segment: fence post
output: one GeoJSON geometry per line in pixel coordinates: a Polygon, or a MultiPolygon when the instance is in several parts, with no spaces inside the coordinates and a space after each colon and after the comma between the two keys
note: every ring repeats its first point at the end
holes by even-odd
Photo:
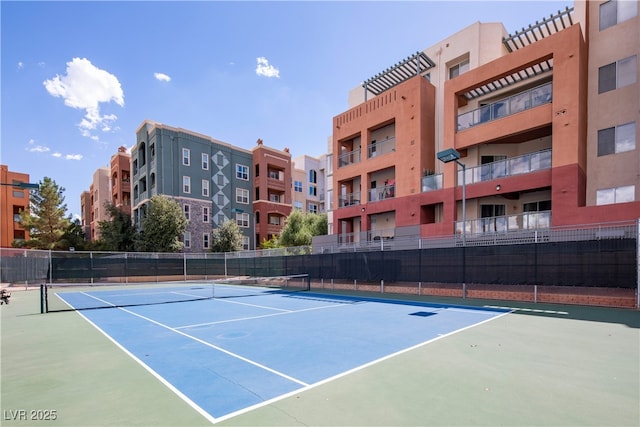
{"type": "Polygon", "coordinates": [[[52,284],[53,282],[53,277],[52,260],[52,252],[50,248],[49,250],[49,283],[52,284]]]}

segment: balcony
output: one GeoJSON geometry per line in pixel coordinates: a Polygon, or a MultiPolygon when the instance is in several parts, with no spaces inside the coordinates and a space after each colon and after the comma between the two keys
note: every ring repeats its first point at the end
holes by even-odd
{"type": "Polygon", "coordinates": [[[379,188],[371,189],[369,191],[369,196],[368,201],[373,202],[396,197],[395,196],[395,185],[392,181],[392,183],[379,188]]]}
{"type": "Polygon", "coordinates": [[[395,152],[396,145],[395,141],[395,137],[384,140],[385,141],[373,142],[369,145],[367,152],[367,157],[370,158],[386,154],[391,152],[395,152]]]}
{"type": "Polygon", "coordinates": [[[436,175],[427,175],[422,178],[422,192],[435,191],[443,188],[443,174],[438,174],[436,175]]]}
{"type": "MultiPolygon", "coordinates": [[[[466,169],[466,175],[465,177],[467,185],[511,176],[529,173],[551,168],[552,150],[545,150],[497,161],[466,169]]],[[[459,169],[457,179],[458,186],[462,184],[462,170],[459,169]]]]}
{"type": "MultiPolygon", "coordinates": [[[[529,212],[521,214],[483,218],[466,221],[466,237],[472,237],[475,235],[482,235],[513,232],[517,231],[537,229],[547,229],[551,227],[551,211],[541,211],[539,212],[529,212]]],[[[462,234],[463,222],[456,222],[456,234],[462,234]]]]}
{"type": "Polygon", "coordinates": [[[477,109],[458,115],[457,120],[457,130],[460,131],[514,114],[548,103],[552,102],[552,83],[547,83],[493,103],[482,106],[477,109]]]}
{"type": "Polygon", "coordinates": [[[338,157],[338,168],[345,166],[355,163],[359,163],[361,160],[361,149],[357,149],[352,151],[346,152],[342,154],[338,157]]]}
{"type": "Polygon", "coordinates": [[[339,196],[339,198],[338,203],[339,207],[345,207],[349,206],[360,205],[361,202],[360,197],[360,192],[353,192],[355,193],[351,193],[339,196]]]}

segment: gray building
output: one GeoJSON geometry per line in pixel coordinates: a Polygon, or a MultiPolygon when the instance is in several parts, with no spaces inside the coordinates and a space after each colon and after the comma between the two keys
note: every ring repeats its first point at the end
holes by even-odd
{"type": "Polygon", "coordinates": [[[251,170],[253,162],[251,152],[191,131],[145,120],[136,131],[136,144],[131,151],[133,208],[132,221],[138,225],[145,214],[149,200],[154,195],[164,195],[178,201],[188,220],[188,226],[183,238],[185,252],[205,252],[211,249],[211,231],[230,219],[236,220],[244,236],[243,243],[245,249],[254,248],[254,226],[251,220],[252,204],[252,181],[251,170]]]}

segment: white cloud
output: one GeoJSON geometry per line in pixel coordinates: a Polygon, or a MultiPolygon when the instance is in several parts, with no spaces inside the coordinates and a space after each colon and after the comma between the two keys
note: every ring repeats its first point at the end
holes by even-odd
{"type": "Polygon", "coordinates": [[[171,81],[171,77],[166,74],[157,72],[153,74],[155,75],[154,76],[157,80],[162,81],[168,82],[171,81]]]}
{"type": "Polygon", "coordinates": [[[30,139],[27,145],[26,151],[34,153],[45,153],[50,151],[51,150],[47,147],[42,145],[36,144],[36,140],[30,139]]]}
{"type": "Polygon", "coordinates": [[[56,152],[52,154],[52,156],[58,158],[62,157],[62,153],[56,152]]]}
{"type": "Polygon", "coordinates": [[[91,131],[98,129],[111,129],[111,125],[117,118],[115,114],[100,115],[100,103],[114,102],[124,107],[124,95],[121,85],[116,76],[96,67],[87,58],[75,58],[67,64],[66,75],[57,75],[53,78],[43,82],[48,93],[55,97],[60,97],[64,99],[64,104],[72,108],[85,110],[85,116],[79,124],[82,134],[96,140],[91,131]]]}
{"type": "Polygon", "coordinates": [[[68,160],[82,160],[83,156],[80,154],[67,154],[66,156],[65,154],[65,159],[68,160]]]}
{"type": "Polygon", "coordinates": [[[257,60],[256,74],[267,77],[275,77],[280,78],[279,70],[272,65],[270,65],[268,60],[264,57],[258,57],[257,60]]]}
{"type": "Polygon", "coordinates": [[[21,61],[20,60],[17,64],[18,71],[19,70],[20,70],[24,68],[24,63],[21,61]]]}

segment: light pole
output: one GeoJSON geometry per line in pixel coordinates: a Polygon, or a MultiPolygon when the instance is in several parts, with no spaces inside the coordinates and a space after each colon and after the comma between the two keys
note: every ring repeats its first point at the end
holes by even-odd
{"type": "Polygon", "coordinates": [[[462,167],[463,174],[462,175],[462,236],[463,246],[466,246],[466,165],[459,161],[460,157],[461,157],[459,152],[453,148],[448,149],[437,153],[438,159],[444,163],[448,163],[453,161],[462,167]]]}
{"type": "Polygon", "coordinates": [[[0,183],[0,186],[9,186],[16,187],[18,188],[31,190],[32,189],[39,189],[39,184],[28,183],[20,182],[17,182],[13,183],[0,183]]]}
{"type": "Polygon", "coordinates": [[[462,299],[466,298],[466,165],[458,160],[462,157],[459,152],[453,148],[450,148],[437,153],[437,158],[444,163],[448,163],[454,161],[462,167],[463,174],[462,183],[462,240],[463,244],[462,251],[462,299]]]}

